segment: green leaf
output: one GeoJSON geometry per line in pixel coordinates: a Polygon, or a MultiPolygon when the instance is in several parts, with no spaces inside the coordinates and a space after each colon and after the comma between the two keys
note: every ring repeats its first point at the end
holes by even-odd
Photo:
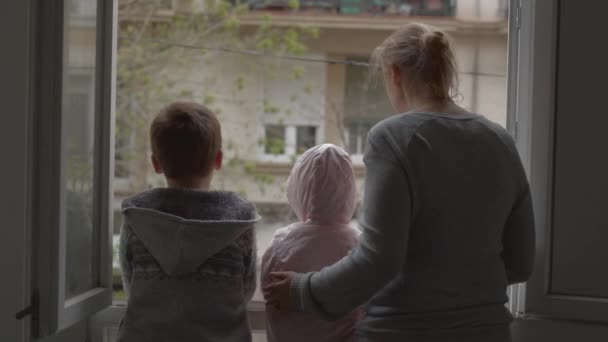
{"type": "Polygon", "coordinates": [[[236,15],[230,15],[226,20],[224,23],[224,27],[225,27],[230,30],[235,30],[239,28],[240,24],[240,22],[236,15]]]}
{"type": "Polygon", "coordinates": [[[275,44],[272,38],[270,37],[265,37],[256,44],[256,48],[259,49],[272,49],[275,45],[275,44]]]}
{"type": "Polygon", "coordinates": [[[189,90],[185,89],[180,91],[180,97],[185,97],[190,98],[194,95],[193,94],[192,90],[189,90]]]}
{"type": "Polygon", "coordinates": [[[314,27],[307,26],[303,27],[302,26],[302,31],[310,37],[314,39],[318,39],[320,36],[320,30],[318,27],[314,27]]]}
{"type": "Polygon", "coordinates": [[[227,166],[231,168],[234,168],[241,164],[241,160],[239,158],[235,157],[233,158],[232,158],[228,161],[227,166]]]}
{"type": "Polygon", "coordinates": [[[270,155],[280,155],[284,153],[285,149],[285,142],[283,139],[279,138],[273,138],[271,139],[267,139],[266,142],[266,149],[270,155]]]}
{"type": "Polygon", "coordinates": [[[264,112],[268,114],[275,114],[279,112],[281,110],[276,106],[272,105],[268,100],[264,100],[263,102],[264,108],[264,112]]]}
{"type": "Polygon", "coordinates": [[[216,6],[217,14],[220,18],[224,18],[228,15],[230,10],[232,7],[232,6],[229,2],[222,0],[218,0],[216,6]]]}
{"type": "Polygon", "coordinates": [[[298,0],[288,0],[287,5],[291,10],[297,11],[300,7],[300,1],[298,0]]]}
{"type": "Polygon", "coordinates": [[[312,89],[313,89],[311,84],[308,84],[304,89],[306,93],[310,95],[311,93],[312,95],[312,89]]]}
{"type": "Polygon", "coordinates": [[[305,68],[302,66],[294,66],[292,69],[292,75],[293,79],[298,80],[300,80],[303,76],[305,72],[305,68]]]}
{"type": "Polygon", "coordinates": [[[245,171],[246,172],[251,174],[256,172],[256,166],[255,162],[250,161],[246,161],[243,166],[243,167],[245,171]]]}
{"type": "Polygon", "coordinates": [[[214,95],[208,94],[204,96],[203,103],[203,104],[209,106],[213,105],[216,101],[216,97],[214,95]]]}
{"type": "Polygon", "coordinates": [[[239,76],[236,81],[236,85],[238,90],[241,91],[244,89],[245,85],[245,80],[243,76],[239,76]]]}
{"type": "Polygon", "coordinates": [[[249,12],[249,4],[247,3],[240,3],[235,7],[234,11],[237,15],[241,15],[246,13],[249,12]]]}

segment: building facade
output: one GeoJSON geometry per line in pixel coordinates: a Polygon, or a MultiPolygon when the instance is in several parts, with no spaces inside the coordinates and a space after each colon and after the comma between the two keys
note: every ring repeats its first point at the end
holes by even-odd
{"type": "MultiPolygon", "coordinates": [[[[163,82],[175,82],[174,97],[203,101],[213,92],[213,107],[218,109],[224,137],[225,168],[216,175],[214,187],[238,192],[255,202],[266,217],[285,221],[289,217],[284,185],[296,156],[308,147],[327,142],[342,146],[351,153],[360,187],[363,182],[365,172],[362,161],[367,131],[376,123],[392,114],[381,84],[370,82],[366,63],[375,47],[394,30],[409,22],[422,22],[442,29],[451,36],[457,59],[460,83],[457,100],[465,107],[503,125],[506,121],[506,86],[507,40],[506,1],[486,1],[460,0],[456,1],[401,1],[401,11],[394,9],[395,3],[391,3],[379,10],[361,4],[349,13],[343,8],[326,9],[319,5],[303,2],[297,11],[280,4],[262,6],[253,2],[250,10],[239,18],[242,31],[254,30],[270,20],[273,26],[286,28],[307,25],[319,31],[317,37],[305,40],[306,51],[294,57],[288,54],[276,56],[229,53],[222,51],[209,51],[199,56],[194,53],[187,63],[170,62],[163,69],[163,82]]],[[[123,198],[146,187],[162,185],[162,179],[151,172],[147,142],[147,128],[141,129],[125,138],[117,135],[117,142],[130,146],[140,146],[133,158],[124,158],[128,166],[115,180],[116,206],[123,198]]],[[[202,10],[201,3],[194,1],[163,2],[159,16],[170,16],[185,12],[202,10]]],[[[117,159],[121,158],[121,147],[117,147],[117,159]]]]}

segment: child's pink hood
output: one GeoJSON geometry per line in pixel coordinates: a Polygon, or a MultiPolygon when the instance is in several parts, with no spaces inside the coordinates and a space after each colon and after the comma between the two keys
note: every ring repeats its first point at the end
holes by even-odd
{"type": "Polygon", "coordinates": [[[334,145],[324,144],[312,148],[305,152],[296,162],[288,180],[287,191],[288,201],[301,222],[311,222],[319,224],[347,224],[351,221],[356,205],[356,185],[350,156],[342,149],[334,145]]]}

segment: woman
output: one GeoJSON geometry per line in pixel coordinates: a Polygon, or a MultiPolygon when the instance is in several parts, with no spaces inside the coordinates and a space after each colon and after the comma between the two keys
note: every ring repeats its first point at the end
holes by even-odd
{"type": "Polygon", "coordinates": [[[457,71],[449,40],[442,32],[421,24],[410,24],[392,34],[374,51],[373,64],[382,75],[389,99],[397,115],[380,122],[370,131],[364,160],[367,170],[362,221],[363,232],[360,246],[339,262],[318,272],[299,274],[290,272],[274,274],[274,282],[265,288],[267,303],[283,311],[297,310],[332,319],[366,303],[366,316],[357,329],[357,341],[468,341],[490,342],[510,341],[509,327],[512,317],[505,307],[507,285],[528,280],[531,273],[534,253],[534,222],[529,186],[513,140],[503,128],[456,105],[453,100],[457,84],[457,71]]]}

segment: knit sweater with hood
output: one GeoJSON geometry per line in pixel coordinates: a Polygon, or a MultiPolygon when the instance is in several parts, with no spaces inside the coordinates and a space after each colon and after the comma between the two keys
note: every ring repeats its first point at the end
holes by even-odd
{"type": "MultiPolygon", "coordinates": [[[[296,162],[289,177],[287,187],[288,201],[300,221],[277,231],[269,247],[262,258],[261,279],[263,287],[270,283],[270,272],[289,270],[300,272],[317,271],[340,260],[358,245],[359,230],[349,226],[355,210],[357,194],[351,160],[347,153],[335,145],[325,144],[313,148],[305,152],[296,162]]],[[[349,341],[353,339],[355,326],[360,316],[360,311],[356,310],[333,322],[327,321],[306,313],[281,313],[269,306],[267,310],[267,334],[269,342],[295,341],[336,342],[349,341]]]]}
{"type": "Polygon", "coordinates": [[[118,342],[238,341],[251,341],[251,336],[246,314],[246,305],[253,295],[256,285],[256,251],[253,227],[259,218],[253,205],[233,193],[164,188],[160,188],[138,194],[124,201],[123,208],[124,222],[121,233],[120,256],[124,287],[128,296],[127,312],[120,326],[118,342]]]}

